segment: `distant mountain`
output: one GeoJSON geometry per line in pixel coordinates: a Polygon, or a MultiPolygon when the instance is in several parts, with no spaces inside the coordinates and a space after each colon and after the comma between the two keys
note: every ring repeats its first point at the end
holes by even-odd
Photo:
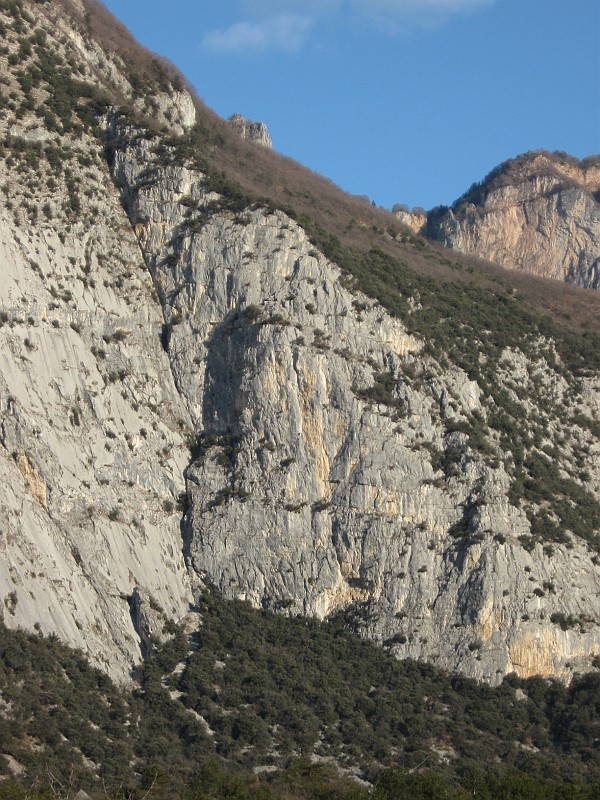
{"type": "Polygon", "coordinates": [[[449,208],[439,207],[426,216],[401,213],[400,218],[428,237],[457,251],[495,262],[506,268],[595,289],[600,289],[600,155],[579,161],[565,154],[540,151],[525,154],[502,164],[490,173],[481,183],[475,184],[449,208]]]}

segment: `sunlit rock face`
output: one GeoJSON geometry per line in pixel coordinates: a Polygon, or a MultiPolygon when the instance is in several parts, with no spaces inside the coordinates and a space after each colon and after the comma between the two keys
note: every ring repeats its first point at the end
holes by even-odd
{"type": "MultiPolygon", "coordinates": [[[[131,192],[155,158],[152,143],[126,129],[115,162],[115,177],[129,203],[129,214],[163,303],[169,331],[168,351],[175,380],[199,437],[196,458],[186,472],[190,505],[184,524],[188,562],[194,579],[254,604],[288,613],[320,616],[350,611],[361,633],[387,646],[399,656],[413,656],[496,683],[508,672],[568,676],[575,667],[587,668],[598,651],[599,628],[591,599],[598,592],[599,568],[583,543],[525,549],[519,537],[527,537],[531,525],[525,513],[509,501],[511,480],[500,460],[489,461],[470,447],[467,434],[447,431],[474,414],[489,413],[481,388],[457,368],[444,367],[423,352],[423,344],[372,300],[347,289],[337,267],[315,249],[300,226],[284,214],[251,207],[235,214],[218,210],[219,197],[205,190],[203,176],[190,169],[156,164],[153,183],[131,192]],[[439,454],[456,455],[455,468],[440,472],[439,454]],[[385,374],[392,376],[389,395],[374,391],[385,374]],[[559,625],[570,614],[576,625],[559,625]]],[[[505,352],[498,380],[528,382],[531,370],[541,369],[550,391],[568,407],[566,385],[557,383],[546,361],[535,364],[519,353],[505,352]]],[[[587,403],[598,403],[597,383],[586,384],[587,403]]]]}
{"type": "Polygon", "coordinates": [[[240,114],[235,114],[230,117],[228,121],[232,127],[236,130],[238,134],[244,138],[268,148],[272,148],[272,139],[264,122],[252,122],[248,120],[240,114]]]}
{"type": "Polygon", "coordinates": [[[399,220],[416,234],[422,234],[426,228],[427,222],[427,213],[424,211],[411,211],[406,208],[398,208],[394,207],[393,212],[399,220]]]}
{"type": "MultiPolygon", "coordinates": [[[[190,418],[174,382],[169,360],[161,344],[162,310],[103,151],[104,133],[82,128],[70,130],[54,117],[41,118],[29,109],[16,122],[5,114],[0,117],[0,138],[13,143],[1,156],[0,249],[0,604],[5,624],[58,634],[65,642],[84,651],[95,664],[124,681],[141,658],[141,640],[133,620],[131,598],[137,588],[165,618],[176,619],[187,613],[191,598],[189,575],[182,550],[180,498],[185,492],[184,470],[189,461],[190,418]]],[[[69,63],[81,79],[97,86],[100,63],[107,86],[126,94],[127,76],[117,56],[103,51],[77,23],[81,3],[74,4],[72,16],[54,4],[32,4],[30,18],[0,12],[10,53],[18,54],[21,38],[36,38],[28,57],[33,68],[49,51],[55,60],[45,71],[69,63]]],[[[191,96],[182,92],[156,94],[156,122],[179,134],[190,124],[195,113],[191,96]]],[[[27,65],[19,62],[12,71],[4,56],[0,68],[17,98],[22,90],[13,73],[27,65]]],[[[48,90],[34,87],[29,99],[35,104],[47,98],[48,90]]]]}
{"type": "Polygon", "coordinates": [[[519,158],[500,167],[480,186],[476,187],[447,211],[430,213],[425,235],[456,250],[496,262],[505,267],[596,289],[600,286],[600,158],[591,158],[582,162],[556,154],[534,153],[519,158]]]}

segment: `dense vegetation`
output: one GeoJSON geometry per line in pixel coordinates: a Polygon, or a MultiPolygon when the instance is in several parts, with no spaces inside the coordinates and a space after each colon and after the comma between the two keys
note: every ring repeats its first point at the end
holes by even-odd
{"type": "MultiPolygon", "coordinates": [[[[479,797],[538,798],[592,798],[600,778],[600,675],[581,676],[568,688],[555,681],[507,679],[496,690],[413,661],[399,662],[374,645],[355,638],[341,619],[326,624],[310,619],[290,619],[206,593],[200,609],[204,623],[190,644],[180,631],[145,662],[139,687],[130,693],[117,689],[106,676],[90,667],[83,657],[51,639],[0,628],[0,751],[26,768],[21,780],[0,780],[0,798],[20,798],[28,787],[40,792],[70,786],[112,797],[173,797],[206,798],[286,797],[369,798],[469,797],[475,787],[479,797]],[[367,786],[339,776],[332,762],[361,775],[367,786]]],[[[10,773],[8,762],[0,757],[0,772],[10,773]]]]}

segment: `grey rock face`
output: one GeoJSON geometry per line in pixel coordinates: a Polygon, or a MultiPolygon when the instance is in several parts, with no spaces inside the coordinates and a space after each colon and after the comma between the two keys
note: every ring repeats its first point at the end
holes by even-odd
{"type": "Polygon", "coordinates": [[[264,122],[252,122],[248,120],[240,114],[235,114],[230,117],[228,121],[241,137],[271,149],[272,147],[272,139],[264,122]]]}
{"type": "Polygon", "coordinates": [[[153,598],[148,596],[136,586],[129,601],[133,625],[143,645],[144,656],[149,653],[155,643],[162,643],[170,638],[169,634],[165,632],[165,627],[170,618],[153,598]]]}
{"type": "MultiPolygon", "coordinates": [[[[425,659],[495,683],[507,672],[568,676],[574,668],[588,668],[599,647],[600,633],[595,608],[600,572],[582,543],[526,551],[518,539],[531,529],[526,514],[508,501],[510,480],[501,462],[491,468],[460,432],[447,433],[447,420],[488,413],[479,387],[457,368],[444,368],[423,353],[422,344],[371,300],[346,289],[338,269],[313,248],[304,231],[282,213],[250,208],[238,215],[218,211],[218,196],[204,192],[202,176],[189,169],[156,165],[153,183],[131,192],[154,157],[147,140],[135,137],[116,155],[115,176],[130,201],[130,215],[162,299],[170,329],[168,349],[174,375],[198,434],[197,458],[186,472],[191,505],[185,521],[188,561],[198,585],[215,584],[224,594],[288,613],[320,616],[351,611],[362,634],[387,644],[398,655],[425,659]],[[442,452],[458,454],[455,474],[443,476],[433,457],[442,452]],[[379,402],[370,390],[384,373],[392,378],[392,394],[379,402]],[[565,630],[549,618],[568,609],[582,624],[565,630]],[[456,528],[469,535],[451,536],[456,528]],[[417,370],[419,382],[408,379],[417,370]]],[[[505,353],[507,379],[527,367],[518,353],[505,353]]],[[[557,383],[554,392],[566,402],[564,389],[557,383]]]]}
{"type": "MultiPolygon", "coordinates": [[[[0,121],[1,139],[10,125],[12,136],[32,145],[41,142],[61,155],[52,162],[39,150],[32,169],[18,159],[10,166],[4,154],[0,164],[4,189],[0,213],[0,610],[6,624],[58,634],[65,642],[84,651],[93,662],[121,681],[141,659],[140,639],[133,625],[128,599],[136,586],[176,620],[186,613],[191,598],[189,577],[183,556],[178,504],[185,489],[183,472],[189,460],[190,419],[174,383],[169,362],[160,341],[164,315],[97,139],[88,134],[37,133],[39,122],[24,116],[17,127],[4,117],[0,121]]],[[[55,5],[36,6],[36,21],[65,59],[93,72],[103,52],[77,32],[55,5]]],[[[170,114],[178,130],[180,108],[189,109],[189,102],[175,103],[170,114]]],[[[7,35],[7,45],[16,50],[17,42],[7,35]]]]}
{"type": "Polygon", "coordinates": [[[426,230],[427,237],[443,242],[448,247],[498,263],[505,267],[596,289],[600,286],[600,207],[597,198],[600,187],[600,167],[593,159],[588,165],[561,161],[549,155],[537,154],[517,160],[516,165],[480,191],[475,199],[468,198],[441,215],[430,214],[426,230]]]}
{"type": "MultiPolygon", "coordinates": [[[[152,286],[114,191],[99,171],[96,178],[104,187],[97,224],[76,226],[62,243],[54,226],[20,230],[0,209],[0,256],[3,278],[0,288],[2,363],[0,374],[0,472],[2,483],[2,530],[0,534],[0,592],[6,624],[37,626],[45,633],[57,632],[65,641],[86,651],[94,662],[121,678],[139,658],[139,649],[129,615],[127,597],[137,584],[159,599],[171,616],[181,616],[188,606],[189,584],[182,555],[178,516],[174,511],[178,496],[185,489],[182,474],[188,459],[186,439],[189,418],[173,383],[169,364],[159,342],[163,316],[151,298],[152,286]]],[[[20,187],[12,184],[13,197],[20,187]]]]}

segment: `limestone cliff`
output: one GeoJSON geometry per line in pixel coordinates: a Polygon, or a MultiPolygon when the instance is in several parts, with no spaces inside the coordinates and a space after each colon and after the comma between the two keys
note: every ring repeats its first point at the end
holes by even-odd
{"type": "MultiPolygon", "coordinates": [[[[203,176],[185,168],[160,167],[147,140],[128,130],[116,155],[115,172],[171,324],[168,350],[174,374],[199,436],[198,457],[186,472],[191,506],[184,522],[191,574],[231,595],[270,608],[323,617],[352,608],[362,633],[388,645],[399,655],[411,655],[494,682],[507,673],[568,675],[569,670],[587,668],[598,651],[600,628],[591,598],[598,595],[600,570],[581,542],[525,550],[520,539],[531,532],[527,515],[509,502],[510,478],[501,462],[491,462],[469,446],[468,435],[450,431],[461,420],[490,413],[479,386],[458,369],[445,368],[424,353],[423,344],[373,302],[344,288],[338,268],[316,251],[302,229],[284,214],[257,208],[204,215],[206,208],[218,209],[219,198],[203,189],[203,176]],[[391,377],[392,395],[375,403],[368,389],[387,375],[391,377]],[[432,456],[456,450],[457,469],[443,474],[432,456]],[[154,163],[152,183],[132,193],[141,173],[154,163]],[[570,615],[577,623],[567,627],[558,624],[570,615]]],[[[522,354],[505,352],[498,380],[521,383],[531,367],[522,354]]],[[[568,404],[564,384],[556,385],[546,361],[536,365],[554,398],[568,404]]]]}
{"type": "MultiPolygon", "coordinates": [[[[190,583],[181,548],[179,510],[185,491],[183,471],[189,459],[190,418],[176,388],[160,339],[164,318],[133,232],[107,169],[101,143],[91,131],[71,130],[57,121],[54,127],[31,115],[13,121],[5,111],[0,122],[1,136],[8,146],[0,163],[3,193],[0,205],[0,344],[0,481],[0,594],[5,622],[59,635],[116,677],[123,678],[140,658],[140,642],[129,601],[136,588],[170,619],[178,619],[189,610],[190,583]]],[[[29,34],[34,26],[41,46],[31,54],[32,68],[51,40],[57,67],[63,61],[79,64],[83,76],[92,78],[103,53],[55,7],[44,7],[31,16],[0,14],[9,31],[22,24],[29,34]]],[[[180,94],[181,102],[158,96],[156,114],[166,107],[177,131],[190,122],[191,97],[180,94]]],[[[7,33],[9,53],[0,57],[1,68],[17,91],[20,87],[7,61],[18,50],[18,33],[7,33]]]]}
{"type": "MultiPolygon", "coordinates": [[[[55,5],[24,3],[0,12],[9,48],[0,65],[21,105],[2,112],[0,239],[0,341],[1,476],[0,593],[5,623],[57,633],[116,676],[125,677],[167,619],[179,619],[205,585],[215,585],[226,595],[289,614],[346,615],[359,634],[373,638],[399,656],[413,656],[496,683],[508,672],[561,676],[592,668],[600,651],[598,532],[600,528],[600,444],[589,434],[600,426],[600,380],[592,356],[571,353],[539,328],[509,342],[488,322],[474,336],[439,345],[432,316],[420,328],[413,320],[431,304],[431,279],[402,290],[406,311],[402,319],[360,291],[291,215],[266,202],[244,199],[203,170],[186,134],[200,108],[169,74],[148,67],[154,93],[142,94],[124,61],[55,5]],[[50,103],[52,118],[37,104],[49,97],[65,63],[78,65],[78,83],[68,84],[72,106],[50,103]],[[50,51],[58,70],[31,90],[27,80],[50,51]],[[24,36],[31,44],[22,64],[11,64],[10,55],[22,52],[24,36]],[[89,88],[100,74],[104,97],[89,88]]],[[[511,310],[515,302],[506,292],[493,300],[511,310]]],[[[423,247],[413,243],[402,253],[419,258],[423,247]]],[[[395,247],[398,242],[383,231],[381,245],[395,247]]],[[[64,0],[71,12],[84,6],[64,0]]]]}
{"type": "Polygon", "coordinates": [[[398,203],[392,210],[395,215],[402,224],[406,226],[416,234],[421,234],[427,225],[427,213],[423,210],[409,210],[407,206],[402,206],[398,203]]]}
{"type": "Polygon", "coordinates": [[[421,229],[429,238],[442,242],[450,248],[498,263],[505,267],[596,289],[600,286],[600,158],[590,158],[581,162],[561,154],[540,152],[525,155],[501,165],[480,184],[475,185],[449,209],[437,209],[430,213],[427,222],[421,229]]]}
{"type": "Polygon", "coordinates": [[[248,120],[241,114],[235,114],[230,117],[228,121],[233,128],[238,134],[244,138],[268,148],[272,148],[272,139],[264,122],[252,122],[248,120]]]}

